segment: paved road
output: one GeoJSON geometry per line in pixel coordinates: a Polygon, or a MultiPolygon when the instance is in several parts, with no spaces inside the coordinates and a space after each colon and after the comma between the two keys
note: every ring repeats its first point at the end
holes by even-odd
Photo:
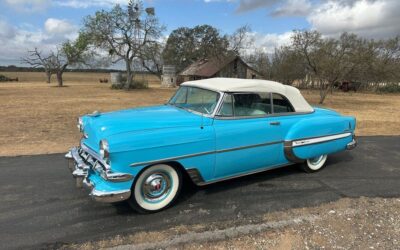
{"type": "Polygon", "coordinates": [[[62,154],[36,156],[8,157],[0,158],[0,249],[23,248],[41,248],[56,247],[64,243],[79,242],[145,230],[160,229],[182,224],[194,224],[218,221],[234,220],[239,217],[254,219],[266,212],[313,205],[334,200],[343,197],[375,196],[386,197],[400,197],[400,137],[361,137],[359,141],[359,147],[353,151],[340,153],[329,157],[328,166],[322,171],[312,175],[303,173],[293,166],[199,188],[188,184],[177,204],[173,207],[158,214],[146,215],[139,215],[131,211],[126,204],[113,205],[96,203],[90,200],[84,192],[75,188],[73,179],[67,169],[62,154]]]}

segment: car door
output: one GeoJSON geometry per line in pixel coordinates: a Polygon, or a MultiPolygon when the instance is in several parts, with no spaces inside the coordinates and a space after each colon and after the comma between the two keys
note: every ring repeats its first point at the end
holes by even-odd
{"type": "Polygon", "coordinates": [[[216,179],[238,175],[275,165],[277,160],[277,154],[282,146],[281,140],[280,123],[275,117],[270,117],[272,105],[271,96],[269,93],[234,93],[230,94],[225,94],[223,102],[218,112],[213,124],[215,130],[216,140],[216,154],[215,177],[216,179]]]}

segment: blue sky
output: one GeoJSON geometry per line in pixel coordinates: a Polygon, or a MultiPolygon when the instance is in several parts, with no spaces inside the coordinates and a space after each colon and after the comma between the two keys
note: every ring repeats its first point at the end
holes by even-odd
{"type": "MultiPolygon", "coordinates": [[[[251,35],[255,38],[254,48],[273,51],[274,47],[284,45],[290,41],[291,32],[296,29],[316,29],[326,36],[336,36],[345,31],[352,32],[364,37],[380,39],[400,35],[400,0],[267,0],[145,0],[145,7],[156,7],[156,13],[162,23],[167,27],[166,36],[174,29],[183,26],[191,27],[201,24],[209,24],[216,27],[224,34],[229,34],[239,27],[248,24],[252,29],[251,35]]],[[[110,9],[114,4],[119,3],[125,5],[128,0],[88,0],[84,1],[74,0],[0,0],[0,61],[0,65],[19,64],[19,59],[29,49],[37,47],[44,51],[52,49],[61,42],[75,37],[84,17],[92,14],[101,9],[110,9]]]]}

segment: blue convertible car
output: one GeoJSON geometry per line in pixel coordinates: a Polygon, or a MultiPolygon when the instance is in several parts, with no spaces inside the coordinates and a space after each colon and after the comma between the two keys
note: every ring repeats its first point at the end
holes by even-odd
{"type": "Polygon", "coordinates": [[[95,200],[103,202],[116,202],[127,200],[132,207],[140,212],[155,212],[170,206],[177,197],[181,188],[183,175],[189,176],[196,185],[204,185],[293,164],[299,164],[307,172],[314,172],[323,168],[329,154],[356,147],[356,142],[354,132],[356,124],[355,118],[343,116],[333,110],[311,107],[296,88],[271,81],[215,78],[183,83],[167,104],[159,106],[130,109],[107,113],[96,112],[78,119],[78,127],[82,134],[82,139],[79,146],[71,149],[66,155],[69,160],[69,166],[79,186],[87,186],[90,190],[90,194],[95,200]]]}

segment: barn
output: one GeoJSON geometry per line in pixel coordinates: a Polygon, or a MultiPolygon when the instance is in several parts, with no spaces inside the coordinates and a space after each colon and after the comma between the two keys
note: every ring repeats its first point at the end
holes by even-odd
{"type": "Polygon", "coordinates": [[[178,84],[187,81],[204,79],[216,77],[236,78],[247,79],[263,79],[262,75],[254,69],[248,65],[238,56],[231,57],[225,58],[220,58],[216,57],[209,59],[202,59],[195,62],[179,73],[177,81],[178,84]]]}

